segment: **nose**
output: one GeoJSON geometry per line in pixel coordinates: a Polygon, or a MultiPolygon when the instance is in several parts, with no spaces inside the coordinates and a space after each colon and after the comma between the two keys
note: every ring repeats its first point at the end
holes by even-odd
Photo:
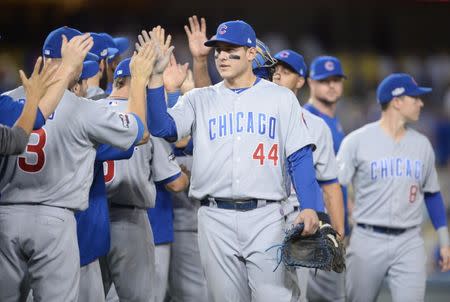
{"type": "Polygon", "coordinates": [[[424,104],[421,98],[418,98],[418,102],[420,107],[423,107],[424,105],[424,104]]]}

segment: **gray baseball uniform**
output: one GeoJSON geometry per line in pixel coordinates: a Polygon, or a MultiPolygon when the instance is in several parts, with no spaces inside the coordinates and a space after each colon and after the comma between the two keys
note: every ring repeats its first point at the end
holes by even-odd
{"type": "MultiPolygon", "coordinates": [[[[129,160],[109,161],[105,163],[105,178],[108,197],[111,207],[110,211],[111,223],[111,248],[106,258],[107,268],[120,300],[128,301],[150,301],[152,294],[152,280],[155,270],[154,241],[146,209],[154,206],[156,195],[155,182],[164,180],[180,173],[180,169],[171,151],[171,146],[162,139],[151,137],[150,141],[144,145],[135,147],[133,155],[129,160]]],[[[110,105],[118,110],[122,110],[127,104],[126,100],[103,99],[96,102],[110,105]]],[[[106,284],[105,289],[108,292],[110,284],[106,284]]]]}
{"type": "MultiPolygon", "coordinates": [[[[200,206],[200,201],[188,197],[188,191],[172,193],[174,209],[174,241],[172,242],[171,253],[169,279],[169,291],[170,301],[175,302],[207,302],[208,300],[205,276],[202,269],[201,264],[198,243],[197,220],[197,213],[200,206]]],[[[190,171],[192,168],[192,156],[177,157],[177,161],[185,166],[190,171]]]]}
{"type": "MultiPolygon", "coordinates": [[[[35,301],[76,301],[78,293],[79,273],[80,267],[76,231],[76,225],[73,211],[85,209],[88,205],[88,194],[93,175],[93,166],[96,153],[95,147],[103,142],[123,149],[129,148],[137,138],[138,128],[137,122],[133,115],[113,111],[109,107],[79,98],[70,92],[66,91],[55,112],[48,120],[45,126],[32,134],[25,152],[21,155],[2,158],[0,214],[0,295],[0,301],[18,301],[20,286],[27,272],[35,301]]],[[[16,99],[24,98],[24,88],[19,88],[8,93],[16,99]]]]}
{"type": "Polygon", "coordinates": [[[104,90],[99,87],[91,86],[90,88],[89,86],[86,92],[86,98],[92,99],[99,95],[103,95],[105,92],[104,90]]]}
{"type": "MultiPolygon", "coordinates": [[[[310,130],[310,134],[316,146],[316,149],[313,153],[313,159],[317,181],[329,181],[337,178],[337,163],[333,148],[333,142],[331,132],[326,123],[320,118],[314,115],[307,110],[303,110],[303,117],[310,130]]],[[[309,269],[297,268],[296,273],[300,290],[300,302],[307,301],[307,290],[310,285],[318,280],[316,276],[312,279],[309,276],[309,269]]],[[[296,193],[292,185],[291,186],[291,194],[288,199],[287,208],[285,211],[288,215],[286,220],[287,228],[290,228],[298,214],[298,211],[294,211],[294,208],[298,210],[298,201],[296,193]]],[[[319,274],[323,272],[316,272],[319,274]]],[[[344,281],[343,276],[341,279],[344,281]]],[[[342,287],[344,284],[342,281],[342,287]]],[[[342,291],[344,293],[344,287],[342,291]]]]}
{"type": "Polygon", "coordinates": [[[344,140],[338,153],[339,179],[342,184],[346,185],[352,182],[355,194],[355,202],[353,217],[358,226],[354,228],[347,254],[347,279],[346,288],[349,301],[375,301],[383,280],[386,278],[392,293],[393,301],[424,301],[426,271],[424,246],[419,227],[422,222],[422,207],[424,199],[424,192],[439,192],[439,186],[434,163],[434,152],[430,143],[426,137],[411,128],[407,128],[405,135],[400,141],[395,142],[381,127],[378,121],[367,125],[351,133],[344,140]],[[395,232],[386,233],[386,228],[393,228],[395,232]]]}
{"type": "Polygon", "coordinates": [[[293,284],[284,267],[280,266],[277,271],[273,272],[276,262],[276,249],[266,252],[267,248],[281,242],[284,236],[284,228],[285,224],[280,203],[267,203],[267,199],[279,201],[286,199],[290,192],[286,185],[288,177],[286,170],[286,158],[296,151],[312,143],[306,126],[301,118],[301,108],[295,96],[290,90],[265,80],[261,80],[253,86],[239,93],[234,92],[226,87],[223,82],[206,88],[192,90],[183,96],[173,108],[168,110],[175,122],[179,139],[192,133],[194,145],[193,165],[191,179],[190,196],[200,200],[206,197],[210,198],[210,207],[205,206],[200,208],[198,214],[198,230],[200,254],[206,277],[210,300],[217,301],[289,301],[297,294],[292,292],[293,284]],[[227,210],[214,207],[216,203],[212,198],[237,199],[258,199],[258,208],[244,212],[227,210]]]}

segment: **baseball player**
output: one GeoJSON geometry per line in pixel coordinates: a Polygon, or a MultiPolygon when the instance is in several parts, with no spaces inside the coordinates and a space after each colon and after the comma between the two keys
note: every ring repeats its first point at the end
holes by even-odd
{"type": "MultiPolygon", "coordinates": [[[[119,300],[132,301],[153,301],[153,280],[155,272],[154,242],[152,232],[147,213],[147,209],[154,206],[156,194],[155,183],[159,183],[169,190],[177,192],[185,189],[188,184],[188,178],[180,169],[171,151],[170,144],[159,138],[153,138],[146,144],[135,148],[133,155],[129,160],[117,161],[108,161],[105,165],[105,180],[110,208],[111,248],[106,257],[107,267],[103,268],[107,272],[115,286],[119,300]]],[[[114,76],[114,85],[110,97],[96,102],[111,106],[119,111],[126,107],[131,84],[130,59],[124,59],[116,68],[114,76]]],[[[110,284],[106,284],[106,293],[109,289],[110,284]]],[[[157,71],[159,66],[155,65],[157,71]]]]}
{"type": "MultiPolygon", "coordinates": [[[[199,249],[207,282],[209,298],[213,301],[289,301],[299,294],[293,292],[291,279],[287,277],[287,271],[281,267],[274,272],[276,256],[265,251],[271,246],[282,241],[284,234],[284,218],[281,201],[287,199],[288,193],[285,187],[287,177],[285,168],[289,165],[289,171],[302,202],[302,209],[295,223],[304,222],[306,227],[305,235],[317,231],[318,219],[314,210],[319,192],[319,187],[315,179],[312,161],[312,143],[305,124],[297,117],[301,116],[301,107],[291,91],[255,76],[252,71],[252,62],[256,55],[256,35],[251,26],[242,21],[229,21],[219,25],[215,39],[205,42],[206,46],[215,48],[216,66],[224,81],[206,88],[195,89],[183,96],[177,104],[167,112],[162,84],[162,75],[153,73],[149,84],[153,89],[149,92],[153,98],[149,110],[149,124],[152,134],[173,140],[192,134],[194,145],[193,163],[189,195],[201,201],[203,206],[198,211],[199,249]],[[278,106],[273,106],[273,99],[279,99],[278,106]]],[[[162,40],[158,38],[159,26],[150,34],[157,42],[162,40]]]]}
{"type": "MultiPolygon", "coordinates": [[[[145,46],[135,58],[134,64],[136,72],[134,97],[128,108],[130,114],[113,111],[108,107],[79,98],[67,90],[55,111],[42,129],[33,133],[25,152],[19,156],[9,157],[2,159],[3,168],[1,181],[0,218],[0,297],[0,301],[17,301],[21,297],[26,297],[27,293],[23,291],[24,279],[28,279],[35,301],[76,301],[78,295],[79,273],[80,267],[74,214],[74,210],[82,210],[87,207],[88,189],[92,180],[92,169],[96,152],[95,147],[101,143],[107,143],[122,149],[127,149],[134,143],[141,141],[145,132],[145,94],[144,86],[153,66],[149,59],[149,47],[145,46]]],[[[80,36],[80,32],[74,29],[64,27],[51,32],[45,41],[43,49],[44,55],[54,58],[51,63],[58,65],[67,57],[78,64],[64,78],[66,87],[78,78],[83,60],[93,43],[88,34],[80,36]],[[72,40],[66,45],[66,37],[72,40]]],[[[19,87],[8,94],[14,98],[24,97],[23,87],[19,87]]]]}
{"type": "Polygon", "coordinates": [[[48,69],[48,64],[44,66],[41,72],[39,72],[42,61],[42,57],[38,57],[32,74],[29,79],[21,69],[19,72],[22,83],[25,89],[26,99],[25,103],[14,101],[11,97],[4,95],[0,96],[0,155],[8,155],[19,154],[23,152],[28,142],[29,137],[33,129],[38,129],[42,127],[45,121],[44,117],[38,106],[40,102],[45,95],[49,86],[56,82],[52,79],[55,74],[56,68],[48,69]]]}
{"type": "MultiPolygon", "coordinates": [[[[309,76],[307,80],[310,91],[310,98],[304,106],[304,108],[313,114],[323,119],[329,127],[331,131],[333,139],[333,147],[336,154],[344,136],[343,130],[339,120],[335,113],[337,104],[343,92],[343,82],[345,78],[341,64],[337,58],[330,56],[319,56],[313,60],[310,66],[309,76]]],[[[308,280],[307,296],[310,301],[322,300],[329,301],[345,301],[345,274],[341,274],[331,271],[332,272],[318,271],[319,272],[310,271],[310,277],[308,280]]],[[[347,210],[347,192],[345,187],[341,187],[343,196],[344,206],[344,220],[345,234],[349,233],[347,210]]],[[[339,192],[331,193],[327,196],[335,196],[339,192]]],[[[338,192],[337,187],[333,188],[338,192]]]]}
{"type": "Polygon", "coordinates": [[[419,87],[410,75],[402,73],[388,75],[377,87],[377,98],[382,110],[381,118],[349,134],[343,141],[337,156],[340,182],[345,185],[352,183],[355,194],[353,217],[356,222],[347,252],[347,276],[346,288],[349,301],[376,301],[383,279],[388,283],[393,301],[424,301],[426,276],[425,262],[426,258],[423,240],[420,234],[420,225],[422,221],[422,205],[424,201],[439,238],[441,262],[441,268],[444,272],[450,269],[450,260],[449,239],[445,211],[437,176],[434,151],[428,139],[407,125],[418,120],[423,103],[420,96],[431,92],[431,88],[419,87]]]}
{"type": "MultiPolygon", "coordinates": [[[[337,180],[337,167],[336,160],[333,148],[333,142],[331,132],[325,122],[320,118],[314,115],[308,111],[304,111],[303,117],[312,130],[310,132],[315,142],[317,148],[313,154],[314,165],[317,179],[323,191],[326,209],[330,216],[333,227],[340,235],[340,239],[343,240],[344,230],[344,212],[341,188],[337,180]]],[[[305,79],[307,74],[307,68],[302,55],[292,50],[283,50],[274,55],[277,61],[273,76],[273,82],[279,85],[289,88],[296,96],[305,83],[305,79]]],[[[307,301],[308,269],[299,268],[296,272],[301,292],[301,301],[307,301]]],[[[292,190],[289,200],[290,204],[294,207],[294,215],[298,208],[297,198],[294,190],[292,190]]],[[[293,219],[290,214],[287,221],[289,225],[293,219]]],[[[345,290],[342,288],[341,293],[345,290]]]]}
{"type": "Polygon", "coordinates": [[[82,72],[79,78],[79,79],[70,89],[74,94],[80,97],[87,97],[87,91],[88,87],[87,80],[97,74],[99,70],[99,63],[95,61],[86,61],[84,62],[83,63],[83,67],[82,72]]]}

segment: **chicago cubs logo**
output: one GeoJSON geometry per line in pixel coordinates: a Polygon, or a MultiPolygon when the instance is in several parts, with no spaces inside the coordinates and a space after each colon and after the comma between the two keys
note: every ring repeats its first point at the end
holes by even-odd
{"type": "Polygon", "coordinates": [[[227,27],[226,25],[223,25],[219,27],[217,33],[218,31],[218,34],[222,35],[226,33],[227,27]]]}
{"type": "Polygon", "coordinates": [[[328,71],[333,71],[335,68],[334,63],[331,61],[326,61],[324,65],[324,68],[328,71]]]}
{"type": "Polygon", "coordinates": [[[391,94],[392,92],[392,96],[398,96],[405,92],[405,88],[403,87],[397,87],[399,88],[394,88],[396,89],[392,90],[391,94]]]}
{"type": "Polygon", "coordinates": [[[108,50],[106,49],[105,49],[101,51],[100,55],[103,57],[104,57],[108,54],[108,50]]]}
{"type": "Polygon", "coordinates": [[[280,57],[282,58],[286,58],[289,57],[290,54],[288,53],[290,52],[284,51],[280,53],[280,57]]]}

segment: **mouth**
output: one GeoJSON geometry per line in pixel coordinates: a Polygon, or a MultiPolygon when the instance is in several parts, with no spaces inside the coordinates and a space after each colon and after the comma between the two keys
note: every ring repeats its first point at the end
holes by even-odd
{"type": "Polygon", "coordinates": [[[230,65],[224,64],[220,64],[219,67],[221,69],[226,69],[230,67],[230,65]]]}

